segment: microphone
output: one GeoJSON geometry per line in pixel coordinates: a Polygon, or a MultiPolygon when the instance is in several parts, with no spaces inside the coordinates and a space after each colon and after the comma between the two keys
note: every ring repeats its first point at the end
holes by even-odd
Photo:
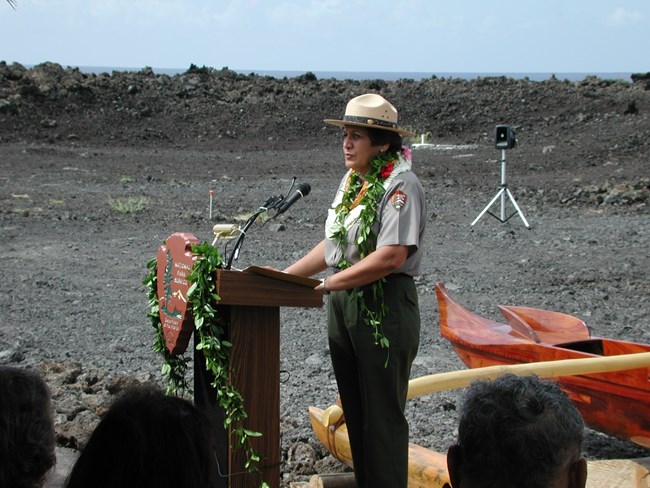
{"type": "Polygon", "coordinates": [[[283,213],[302,197],[306,196],[310,193],[311,187],[308,183],[300,183],[296,188],[293,193],[284,200],[280,205],[277,212],[274,217],[279,215],[283,213]]]}

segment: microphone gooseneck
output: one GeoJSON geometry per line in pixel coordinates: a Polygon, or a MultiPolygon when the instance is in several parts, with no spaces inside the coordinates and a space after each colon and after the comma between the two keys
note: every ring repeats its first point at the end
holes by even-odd
{"type": "MultiPolygon", "coordinates": [[[[308,195],[311,190],[311,186],[304,182],[297,185],[297,187],[290,193],[288,197],[278,196],[272,196],[267,199],[254,214],[249,217],[243,226],[238,229],[239,233],[236,239],[232,251],[226,261],[224,269],[231,269],[232,262],[237,259],[246,234],[249,229],[261,214],[273,209],[278,209],[272,218],[276,217],[287,210],[297,201],[304,196],[308,195]]],[[[295,181],[295,176],[292,185],[292,189],[295,181]]]]}
{"type": "Polygon", "coordinates": [[[301,198],[308,195],[311,191],[311,187],[308,183],[304,182],[299,184],[291,195],[289,196],[281,203],[275,216],[277,216],[283,213],[287,210],[301,198]]]}

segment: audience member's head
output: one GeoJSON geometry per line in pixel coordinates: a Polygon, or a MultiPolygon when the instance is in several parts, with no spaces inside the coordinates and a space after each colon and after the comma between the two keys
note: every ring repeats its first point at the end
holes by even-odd
{"type": "Polygon", "coordinates": [[[152,386],[141,386],[127,390],[120,395],[105,414],[82,450],[66,482],[66,488],[116,488],[210,487],[216,471],[216,461],[212,440],[212,431],[205,416],[188,400],[166,395],[159,389],[152,386]]]}
{"type": "Polygon", "coordinates": [[[55,463],[55,435],[51,410],[50,391],[43,379],[35,371],[8,366],[0,366],[0,487],[29,488],[41,486],[47,474],[55,463]]]}
{"type": "Polygon", "coordinates": [[[586,462],[581,453],[584,430],[584,424],[579,412],[555,382],[541,380],[535,376],[518,377],[513,375],[505,375],[493,381],[479,381],[472,383],[467,392],[460,416],[457,443],[449,448],[447,461],[453,488],[483,488],[488,487],[511,488],[521,487],[532,488],[581,488],[585,486],[587,473],[586,462]]]}

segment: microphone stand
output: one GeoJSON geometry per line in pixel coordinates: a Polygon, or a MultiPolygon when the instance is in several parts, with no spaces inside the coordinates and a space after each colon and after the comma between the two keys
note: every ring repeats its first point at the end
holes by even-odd
{"type": "Polygon", "coordinates": [[[232,251],[228,259],[225,269],[229,270],[231,268],[233,260],[237,259],[246,234],[248,230],[260,215],[272,209],[276,208],[284,201],[285,197],[281,196],[273,196],[268,198],[266,202],[251,216],[247,220],[244,225],[240,229],[240,233],[236,240],[232,251]]]}
{"type": "Polygon", "coordinates": [[[253,215],[248,218],[244,225],[240,229],[240,233],[237,238],[233,247],[233,249],[226,263],[225,269],[230,270],[232,265],[233,260],[237,259],[247,231],[257,219],[260,215],[273,209],[277,209],[285,200],[293,188],[295,184],[296,177],[293,177],[290,187],[286,195],[274,196],[269,197],[259,208],[253,215]]]}

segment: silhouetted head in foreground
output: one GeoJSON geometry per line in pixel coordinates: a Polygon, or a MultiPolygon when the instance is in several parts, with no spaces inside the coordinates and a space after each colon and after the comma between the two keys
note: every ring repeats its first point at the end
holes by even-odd
{"type": "Polygon", "coordinates": [[[70,473],[66,484],[67,488],[107,487],[136,488],[209,487],[216,465],[211,435],[212,430],[205,416],[188,400],[166,395],[159,389],[147,385],[125,391],[119,396],[95,429],[70,473]]]}
{"type": "Polygon", "coordinates": [[[55,450],[55,434],[51,409],[50,392],[44,380],[34,371],[8,366],[0,366],[0,487],[25,488],[34,488],[42,485],[46,476],[56,461],[55,450]]]}
{"type": "Polygon", "coordinates": [[[581,454],[584,431],[584,424],[579,412],[555,382],[541,380],[535,376],[518,377],[513,375],[506,375],[491,381],[480,381],[472,383],[467,392],[461,412],[457,443],[449,448],[447,461],[453,488],[484,488],[488,487],[511,488],[521,487],[532,488],[583,488],[586,483],[587,470],[586,461],[581,454]]]}

